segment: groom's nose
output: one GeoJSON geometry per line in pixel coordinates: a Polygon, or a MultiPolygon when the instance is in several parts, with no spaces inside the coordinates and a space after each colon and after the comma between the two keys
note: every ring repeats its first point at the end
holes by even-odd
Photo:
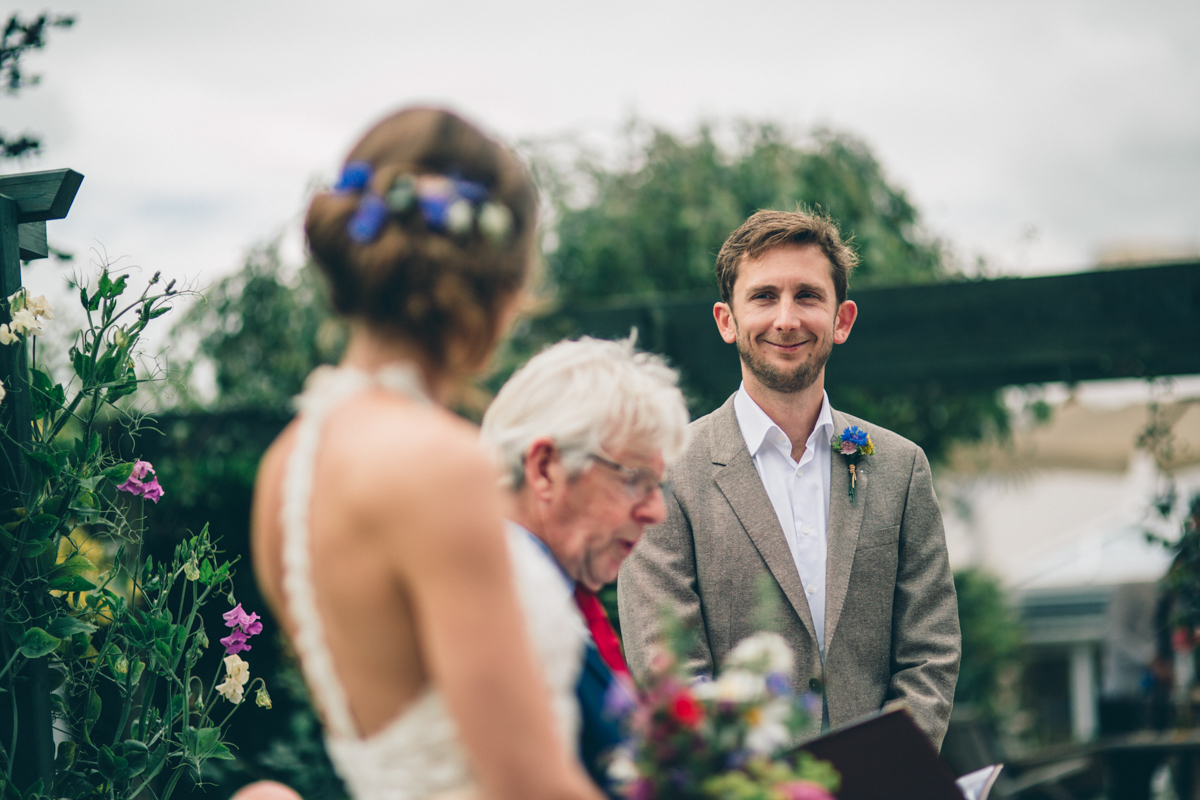
{"type": "Polygon", "coordinates": [[[785,297],[780,300],[777,308],[774,323],[774,327],[778,330],[793,330],[800,327],[800,309],[798,304],[793,301],[790,297],[785,297]]]}
{"type": "Polygon", "coordinates": [[[666,518],[665,497],[662,487],[656,487],[649,496],[634,506],[633,511],[634,519],[643,525],[656,525],[662,523],[666,518]]]}

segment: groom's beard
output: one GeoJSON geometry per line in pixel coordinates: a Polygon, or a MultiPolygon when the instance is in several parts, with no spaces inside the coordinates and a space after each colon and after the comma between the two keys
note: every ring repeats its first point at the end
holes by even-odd
{"type": "Polygon", "coordinates": [[[757,351],[751,347],[748,338],[739,335],[736,339],[736,345],[742,362],[756,379],[766,388],[782,394],[798,393],[810,387],[820,374],[831,353],[833,344],[832,336],[824,339],[819,339],[814,350],[808,358],[787,370],[770,363],[757,351]]]}

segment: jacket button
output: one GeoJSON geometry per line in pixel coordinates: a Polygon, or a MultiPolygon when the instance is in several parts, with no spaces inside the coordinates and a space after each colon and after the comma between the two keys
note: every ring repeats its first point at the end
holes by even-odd
{"type": "Polygon", "coordinates": [[[814,692],[819,693],[822,691],[822,684],[819,679],[814,677],[809,682],[809,689],[814,692]]]}

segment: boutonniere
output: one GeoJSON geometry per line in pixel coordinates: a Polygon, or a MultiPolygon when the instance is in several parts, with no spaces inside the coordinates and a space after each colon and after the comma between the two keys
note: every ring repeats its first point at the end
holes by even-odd
{"type": "Polygon", "coordinates": [[[855,502],[856,490],[857,463],[861,457],[873,455],[874,451],[874,445],[868,433],[855,426],[848,427],[840,434],[832,437],[832,446],[844,456],[849,466],[850,481],[849,496],[851,502],[855,502]]]}

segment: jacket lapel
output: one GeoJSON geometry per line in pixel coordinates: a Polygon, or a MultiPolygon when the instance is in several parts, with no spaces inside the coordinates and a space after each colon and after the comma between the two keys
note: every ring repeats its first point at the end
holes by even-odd
{"type": "MultiPolygon", "coordinates": [[[[852,505],[849,498],[850,479],[848,462],[841,453],[834,451],[831,456],[830,497],[828,526],[825,633],[824,639],[826,652],[834,635],[847,594],[856,546],[863,521],[865,504],[869,501],[869,484],[871,477],[868,470],[862,469],[864,461],[860,458],[856,483],[856,501],[852,505]]],[[[850,423],[842,413],[832,410],[835,434],[844,430],[850,423]]]]}
{"type": "Polygon", "coordinates": [[[816,641],[814,624],[791,552],[770,500],[755,468],[737,421],[732,397],[714,413],[711,454],[715,470],[715,481],[809,634],[816,641]]]}

